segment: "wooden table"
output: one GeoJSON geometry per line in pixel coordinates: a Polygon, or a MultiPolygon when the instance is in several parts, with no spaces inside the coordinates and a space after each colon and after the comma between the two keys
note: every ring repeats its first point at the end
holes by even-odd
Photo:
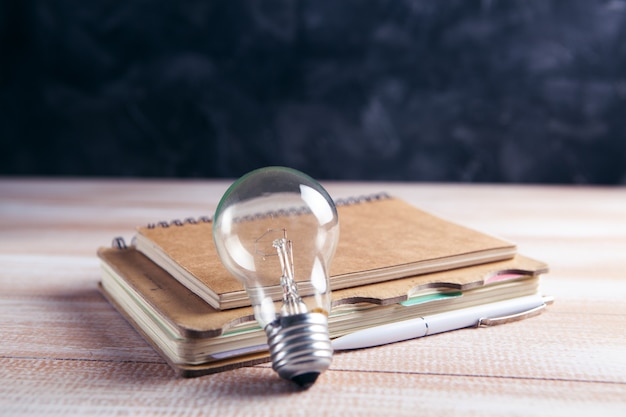
{"type": "Polygon", "coordinates": [[[387,415],[391,416],[466,415],[626,416],[626,189],[540,186],[355,183],[324,183],[333,197],[341,197],[385,191],[442,216],[516,242],[521,253],[549,262],[552,271],[544,278],[543,290],[557,300],[542,316],[493,328],[467,329],[381,347],[335,355],[332,367],[308,391],[299,391],[293,384],[282,380],[266,364],[193,379],[178,379],[170,368],[104,299],[97,289],[100,268],[94,253],[99,246],[108,246],[115,235],[131,239],[135,226],[150,222],[211,214],[229,181],[182,181],[1,179],[0,186],[0,416],[144,415],[183,416],[199,415],[310,416],[387,415]]]}

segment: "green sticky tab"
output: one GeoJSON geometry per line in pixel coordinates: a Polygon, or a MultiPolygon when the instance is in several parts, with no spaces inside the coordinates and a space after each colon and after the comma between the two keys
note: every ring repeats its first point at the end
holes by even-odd
{"type": "Polygon", "coordinates": [[[405,306],[411,306],[423,303],[439,300],[453,298],[462,296],[462,291],[457,292],[435,293],[421,296],[413,297],[407,300],[399,303],[402,305],[405,306]]]}

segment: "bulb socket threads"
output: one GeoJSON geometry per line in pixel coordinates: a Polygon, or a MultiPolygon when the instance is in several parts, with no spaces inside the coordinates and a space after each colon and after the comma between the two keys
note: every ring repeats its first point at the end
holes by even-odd
{"type": "Polygon", "coordinates": [[[303,387],[308,387],[314,383],[318,375],[330,367],[333,351],[328,331],[328,321],[325,314],[314,312],[309,313],[292,315],[277,318],[274,322],[267,325],[265,329],[272,361],[272,367],[282,378],[290,380],[303,387]]]}

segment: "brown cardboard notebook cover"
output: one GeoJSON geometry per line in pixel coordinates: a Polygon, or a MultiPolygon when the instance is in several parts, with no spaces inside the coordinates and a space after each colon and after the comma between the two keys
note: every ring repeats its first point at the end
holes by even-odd
{"type": "Polygon", "coordinates": [[[190,378],[222,372],[247,366],[251,366],[262,363],[268,362],[270,358],[269,352],[265,351],[255,352],[249,353],[214,361],[198,363],[177,363],[168,355],[154,339],[153,336],[148,334],[137,321],[104,287],[101,282],[98,287],[105,297],[124,317],[133,327],[165,360],[178,376],[185,378],[190,378]]]}
{"type": "MultiPolygon", "coordinates": [[[[512,243],[432,215],[396,198],[384,198],[338,206],[340,225],[340,237],[337,250],[331,265],[331,288],[335,290],[375,283],[420,274],[429,273],[512,258],[516,252],[516,247],[512,243]]],[[[212,238],[212,224],[208,222],[171,224],[167,227],[139,227],[133,242],[139,250],[218,310],[249,305],[249,300],[243,288],[223,266],[217,254],[212,238]]],[[[280,288],[275,288],[276,299],[280,298],[280,288]]],[[[307,295],[307,287],[301,287],[301,294],[307,295]]]]}
{"type": "MultiPolygon", "coordinates": [[[[237,333],[238,329],[254,330],[255,324],[252,308],[248,307],[219,311],[209,305],[136,250],[103,248],[98,251],[103,268],[102,290],[109,300],[181,376],[195,376],[267,361],[267,353],[262,345],[265,341],[264,333],[260,330],[237,333]],[[220,348],[256,348],[251,351],[220,358],[220,348]]],[[[408,278],[337,291],[333,293],[334,306],[329,323],[332,338],[367,326],[409,318],[416,314],[436,313],[473,304],[537,293],[540,275],[548,270],[544,263],[518,255],[510,260],[408,278]],[[444,299],[414,307],[398,307],[397,303],[432,289],[449,289],[466,291],[466,295],[453,299],[444,299]],[[381,305],[380,309],[371,306],[364,313],[346,314],[340,307],[358,303],[370,303],[381,305]],[[498,278],[503,273],[521,273],[529,278],[507,283],[498,278]],[[489,287],[495,287],[481,295],[470,297],[471,293],[489,287]]]]}

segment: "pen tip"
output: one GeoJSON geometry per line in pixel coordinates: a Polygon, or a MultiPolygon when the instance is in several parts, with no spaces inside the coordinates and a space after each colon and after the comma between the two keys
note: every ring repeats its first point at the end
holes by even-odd
{"type": "Polygon", "coordinates": [[[303,374],[297,375],[291,378],[292,381],[301,387],[305,389],[306,389],[313,385],[317,378],[318,378],[319,374],[318,372],[311,372],[303,374]]]}

